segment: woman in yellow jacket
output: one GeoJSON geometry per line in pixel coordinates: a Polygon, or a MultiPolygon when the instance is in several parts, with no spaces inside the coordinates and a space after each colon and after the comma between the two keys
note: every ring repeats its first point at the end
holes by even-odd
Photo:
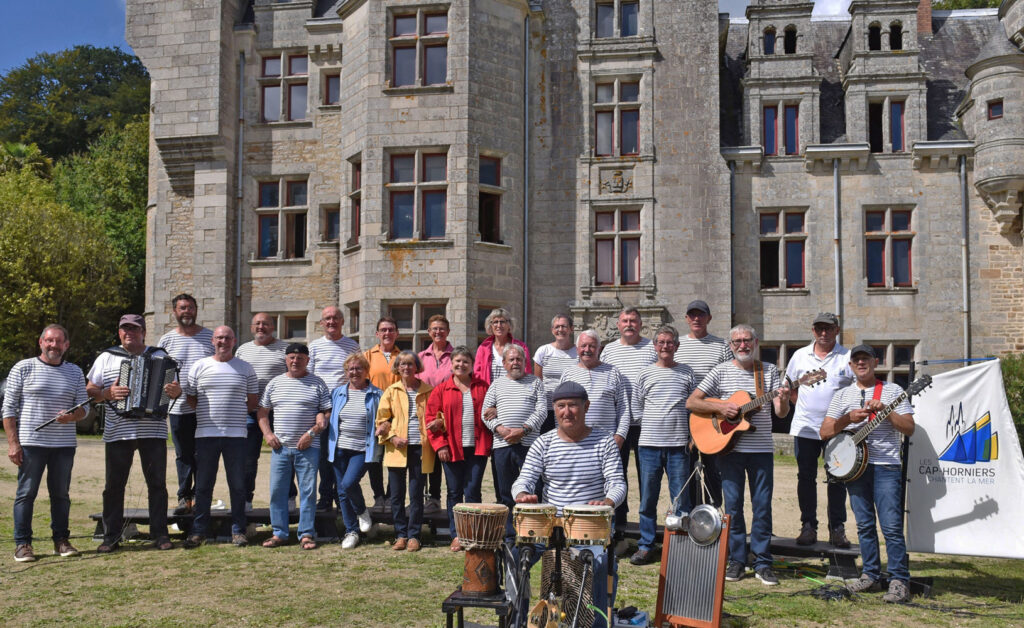
{"type": "Polygon", "coordinates": [[[424,369],[416,353],[407,350],[401,352],[391,366],[400,379],[385,390],[380,401],[376,421],[378,438],[385,446],[383,464],[388,470],[392,516],[397,537],[392,550],[418,551],[421,547],[419,536],[423,518],[423,481],[434,468],[434,454],[426,433],[426,405],[432,387],[416,377],[424,369]],[[407,515],[405,504],[406,482],[407,476],[410,501],[407,515]]]}

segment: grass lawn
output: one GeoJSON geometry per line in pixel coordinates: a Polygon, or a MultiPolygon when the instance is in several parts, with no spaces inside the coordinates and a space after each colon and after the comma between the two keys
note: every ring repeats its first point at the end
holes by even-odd
{"type": "MultiPolygon", "coordinates": [[[[309,553],[291,545],[270,551],[257,546],[239,549],[229,545],[209,545],[193,551],[156,552],[139,543],[128,543],[123,551],[107,556],[96,555],[89,514],[100,510],[103,472],[102,444],[94,437],[81,437],[73,479],[71,529],[81,557],[63,559],[49,555],[49,504],[45,489],[40,491],[33,522],[38,563],[14,563],[11,513],[17,473],[11,464],[0,466],[0,579],[4,591],[0,619],[7,626],[97,625],[109,626],[322,625],[353,627],[437,627],[445,625],[439,603],[460,584],[463,558],[447,551],[448,539],[425,536],[425,549],[417,554],[390,551],[386,544],[391,538],[389,527],[354,550],[342,551],[339,544],[327,544],[309,553]]],[[[736,626],[1024,626],[1024,562],[941,555],[911,554],[912,575],[934,577],[934,595],[899,606],[884,605],[879,594],[863,595],[852,601],[826,602],[811,596],[826,568],[816,561],[780,565],[781,587],[767,588],[751,577],[726,586],[727,625],[736,626]]],[[[653,613],[657,595],[657,565],[637,567],[621,562],[618,605],[633,605],[653,613]]],[[[791,458],[776,459],[775,534],[795,535],[799,525],[795,502],[795,467],[791,458]]],[[[127,507],[144,507],[145,489],[137,464],[127,490],[127,507]]],[[[261,460],[256,504],[267,504],[267,456],[261,460]]],[[[495,625],[495,616],[489,611],[466,609],[467,620],[495,625]]],[[[227,499],[222,475],[214,498],[227,499]]],[[[174,486],[173,449],[169,456],[169,484],[174,486]]],[[[270,534],[265,528],[255,538],[260,541],[270,534]]]]}

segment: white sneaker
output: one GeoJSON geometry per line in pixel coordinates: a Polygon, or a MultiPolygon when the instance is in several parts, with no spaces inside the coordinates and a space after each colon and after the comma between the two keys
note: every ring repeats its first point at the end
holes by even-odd
{"type": "Polygon", "coordinates": [[[250,514],[253,510],[253,506],[251,501],[247,501],[245,504],[245,512],[250,514]]]}
{"type": "Polygon", "coordinates": [[[372,529],[373,523],[368,509],[363,511],[358,517],[359,527],[360,532],[364,533],[368,533],[372,529]]]}
{"type": "Polygon", "coordinates": [[[354,548],[359,545],[360,541],[359,533],[347,533],[344,537],[342,544],[342,549],[350,549],[354,548]]]}
{"type": "Polygon", "coordinates": [[[297,509],[297,504],[296,499],[295,497],[291,497],[290,499],[289,497],[289,511],[293,511],[297,509]]]}

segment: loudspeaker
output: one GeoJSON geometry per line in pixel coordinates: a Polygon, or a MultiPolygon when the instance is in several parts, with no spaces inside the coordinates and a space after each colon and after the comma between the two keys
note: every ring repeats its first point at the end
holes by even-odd
{"type": "Polygon", "coordinates": [[[704,628],[720,626],[723,600],[728,547],[727,543],[730,521],[729,515],[723,515],[720,533],[710,539],[702,538],[700,544],[684,529],[672,530],[666,525],[663,542],[656,612],[654,626],[660,628],[682,626],[704,628]]]}

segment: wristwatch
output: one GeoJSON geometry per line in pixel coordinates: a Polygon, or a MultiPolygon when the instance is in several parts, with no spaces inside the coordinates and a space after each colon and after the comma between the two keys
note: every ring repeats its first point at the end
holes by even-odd
{"type": "Polygon", "coordinates": [[[532,431],[532,429],[530,425],[524,424],[521,429],[523,430],[524,434],[524,436],[529,435],[532,431]]]}
{"type": "Polygon", "coordinates": [[[319,434],[314,432],[312,428],[308,430],[307,433],[309,435],[313,438],[315,438],[319,436],[319,434]]]}

